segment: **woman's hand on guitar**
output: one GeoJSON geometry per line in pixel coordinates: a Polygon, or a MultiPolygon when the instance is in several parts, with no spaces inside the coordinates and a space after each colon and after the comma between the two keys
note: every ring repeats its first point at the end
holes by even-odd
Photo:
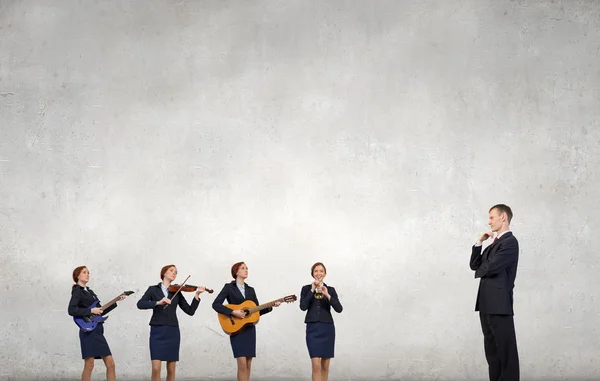
{"type": "Polygon", "coordinates": [[[101,315],[103,313],[103,309],[98,307],[96,307],[91,309],[91,314],[97,315],[101,315]]]}
{"type": "Polygon", "coordinates": [[[171,300],[169,298],[165,297],[164,297],[159,301],[158,301],[156,305],[158,306],[159,305],[171,304],[171,300]]]}
{"type": "Polygon", "coordinates": [[[276,301],[274,304],[274,307],[277,307],[281,305],[281,302],[280,301],[276,301]]]}
{"type": "Polygon", "coordinates": [[[118,301],[120,301],[124,300],[127,296],[125,295],[121,295],[120,297],[119,295],[118,301]]]}
{"type": "Polygon", "coordinates": [[[244,318],[246,315],[245,311],[241,310],[234,310],[233,312],[232,310],[232,315],[238,318],[244,318]]]}

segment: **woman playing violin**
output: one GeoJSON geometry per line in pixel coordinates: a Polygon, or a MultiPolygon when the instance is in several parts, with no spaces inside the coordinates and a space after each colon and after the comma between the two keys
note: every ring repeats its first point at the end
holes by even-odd
{"type": "MultiPolygon", "coordinates": [[[[110,349],[104,336],[104,331],[103,322],[100,322],[92,331],[88,332],[80,330],[79,335],[82,357],[84,360],[84,368],[81,376],[82,381],[89,381],[94,367],[94,360],[102,358],[106,367],[106,377],[107,381],[112,381],[116,380],[115,364],[110,349]]],[[[87,285],[90,275],[90,273],[86,266],[80,266],[75,268],[72,274],[72,278],[75,283],[72,288],[70,301],[68,307],[68,314],[71,316],[78,316],[85,317],[93,314],[98,315],[104,315],[117,307],[116,303],[103,310],[99,302],[95,308],[89,308],[98,298],[94,292],[87,285]]],[[[126,296],[122,295],[117,300],[123,300],[126,296]]]]}
{"type": "Polygon", "coordinates": [[[171,285],[177,275],[177,269],[175,265],[167,265],[162,268],[160,274],[162,281],[156,285],[149,287],[137,304],[138,309],[152,309],[153,313],[150,322],[150,338],[149,342],[152,367],[152,381],[160,381],[162,360],[167,362],[167,381],[175,381],[176,362],[179,361],[180,333],[176,311],[178,306],[188,315],[193,316],[200,303],[199,295],[205,291],[205,287],[187,286],[195,290],[195,295],[190,306],[177,286],[171,285]]]}
{"type": "MultiPolygon", "coordinates": [[[[223,305],[223,301],[227,300],[229,304],[240,304],[247,300],[251,300],[257,305],[259,305],[255,291],[251,286],[245,283],[245,280],[248,276],[248,266],[243,262],[238,262],[233,265],[231,269],[231,274],[234,279],[231,283],[226,283],[221,291],[212,304],[213,309],[217,312],[226,315],[241,318],[245,318],[245,312],[241,310],[233,310],[223,305]]],[[[237,381],[248,381],[250,377],[252,359],[256,356],[256,329],[254,325],[249,325],[244,328],[237,334],[230,336],[230,342],[233,352],[233,356],[237,361],[237,381]]],[[[272,307],[260,310],[260,316],[272,311],[272,307]]],[[[278,306],[281,304],[278,300],[274,306],[278,306]]]]}
{"type": "Polygon", "coordinates": [[[328,379],[330,360],[334,357],[335,337],[335,328],[331,310],[332,309],[338,313],[342,312],[343,308],[339,300],[336,290],[323,282],[326,275],[326,269],[324,263],[318,262],[311,267],[311,274],[314,280],[311,284],[303,286],[301,291],[300,308],[303,311],[307,311],[305,318],[306,328],[306,343],[311,360],[312,366],[312,381],[327,381],[328,379]]]}

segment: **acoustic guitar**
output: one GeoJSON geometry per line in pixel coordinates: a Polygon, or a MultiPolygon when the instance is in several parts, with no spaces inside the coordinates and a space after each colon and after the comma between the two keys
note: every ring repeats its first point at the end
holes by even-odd
{"type": "Polygon", "coordinates": [[[246,314],[244,318],[239,318],[232,315],[228,316],[223,314],[218,313],[218,320],[224,332],[229,335],[234,335],[238,333],[246,326],[252,324],[254,325],[258,323],[261,310],[274,306],[276,302],[289,303],[296,301],[297,297],[294,295],[289,295],[282,298],[263,304],[257,306],[253,301],[247,300],[240,304],[227,304],[224,306],[234,310],[243,310],[246,314]]]}
{"type": "MultiPolygon", "coordinates": [[[[84,317],[78,316],[73,317],[74,322],[78,325],[81,330],[88,332],[93,331],[96,327],[98,323],[103,322],[109,317],[104,317],[100,315],[93,314],[84,317]]],[[[128,296],[134,293],[133,291],[125,291],[101,307],[102,309],[106,309],[110,306],[118,301],[119,297],[123,295],[128,296]]],[[[95,308],[100,301],[96,300],[87,308],[91,308],[89,309],[95,308]]]]}

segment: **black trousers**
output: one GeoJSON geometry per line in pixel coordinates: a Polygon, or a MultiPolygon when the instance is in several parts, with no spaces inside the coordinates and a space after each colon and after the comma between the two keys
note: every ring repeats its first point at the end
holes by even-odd
{"type": "Polygon", "coordinates": [[[489,370],[489,377],[490,381],[520,381],[520,376],[519,363],[513,315],[493,315],[480,313],[480,317],[481,325],[484,337],[484,348],[489,370]]]}

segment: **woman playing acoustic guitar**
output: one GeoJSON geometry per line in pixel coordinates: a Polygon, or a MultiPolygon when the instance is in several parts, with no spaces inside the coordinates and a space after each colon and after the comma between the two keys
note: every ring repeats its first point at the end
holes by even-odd
{"type": "Polygon", "coordinates": [[[312,381],[327,381],[328,377],[330,361],[334,356],[335,338],[335,328],[333,318],[330,309],[333,308],[336,312],[341,313],[343,308],[338,298],[336,290],[331,286],[326,285],[323,281],[326,275],[326,269],[323,263],[317,262],[311,267],[311,274],[314,279],[313,283],[302,287],[300,303],[300,310],[307,311],[305,319],[306,327],[306,342],[312,365],[312,381]]]}
{"type": "Polygon", "coordinates": [[[138,309],[154,309],[150,322],[150,338],[149,342],[152,366],[152,381],[160,381],[162,360],[167,362],[167,381],[175,381],[176,363],[179,359],[180,333],[176,311],[178,306],[188,315],[193,316],[200,303],[199,295],[207,289],[201,286],[195,287],[195,297],[190,305],[179,291],[179,286],[171,285],[177,275],[177,268],[173,265],[168,265],[161,268],[160,275],[162,282],[149,287],[137,304],[138,309]]]}
{"type": "MultiPolygon", "coordinates": [[[[81,329],[79,331],[79,335],[82,357],[84,360],[84,368],[81,376],[82,381],[90,381],[95,359],[102,359],[106,367],[106,377],[107,381],[112,381],[116,380],[115,364],[110,349],[104,336],[104,330],[103,323],[101,322],[91,331],[87,332],[81,329]]],[[[102,309],[101,304],[97,302],[97,307],[89,308],[98,298],[94,292],[86,286],[89,281],[90,273],[86,266],[80,266],[75,268],[72,274],[72,278],[75,283],[72,288],[70,301],[68,307],[68,315],[76,317],[87,317],[91,315],[104,315],[117,307],[116,302],[106,309],[102,309]]],[[[126,295],[121,295],[115,300],[121,300],[125,299],[126,295]]]]}
{"type": "MultiPolygon", "coordinates": [[[[245,312],[241,310],[233,310],[223,305],[225,299],[230,304],[240,304],[247,300],[251,300],[257,305],[259,305],[255,291],[251,286],[245,283],[245,280],[248,276],[248,266],[243,262],[238,262],[233,265],[231,269],[231,275],[235,280],[225,285],[212,304],[213,309],[217,312],[232,317],[241,318],[245,318],[245,312]]],[[[230,335],[230,341],[233,353],[233,357],[237,359],[237,381],[248,381],[250,377],[252,360],[256,355],[256,329],[254,325],[250,324],[234,335],[230,335]]],[[[261,310],[260,316],[272,311],[272,306],[261,310]]],[[[276,307],[280,305],[281,301],[277,301],[272,304],[276,307]]]]}

